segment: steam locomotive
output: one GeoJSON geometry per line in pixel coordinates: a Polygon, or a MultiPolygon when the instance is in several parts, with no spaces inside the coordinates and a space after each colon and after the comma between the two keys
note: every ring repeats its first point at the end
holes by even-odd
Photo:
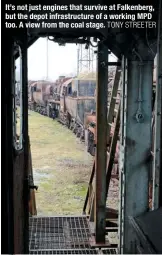
{"type": "Polygon", "coordinates": [[[35,111],[52,118],[55,117],[60,122],[65,125],[75,133],[82,141],[86,141],[87,146],[88,144],[88,137],[87,122],[88,116],[95,113],[96,106],[95,95],[96,83],[96,79],[90,78],[85,78],[85,79],[66,77],[61,76],[55,83],[51,83],[44,81],[35,82],[29,86],[29,109],[35,111]]]}
{"type": "MultiPolygon", "coordinates": [[[[95,93],[96,89],[96,80],[91,78],[89,79],[87,78],[83,79],[68,77],[61,76],[55,83],[50,83],[46,81],[41,81],[30,84],[29,89],[29,108],[44,115],[51,117],[55,116],[59,122],[65,125],[75,133],[80,139],[86,143],[88,152],[93,156],[95,155],[95,141],[96,113],[95,115],[96,107],[95,93]]],[[[111,95],[111,91],[113,84],[113,79],[109,81],[108,90],[108,100],[111,95]]],[[[156,72],[156,66],[154,66],[153,88],[155,88],[156,72]]],[[[153,89],[153,97],[155,97],[155,89],[153,89]]],[[[111,135],[113,135],[113,130],[111,130],[111,135]]]]}

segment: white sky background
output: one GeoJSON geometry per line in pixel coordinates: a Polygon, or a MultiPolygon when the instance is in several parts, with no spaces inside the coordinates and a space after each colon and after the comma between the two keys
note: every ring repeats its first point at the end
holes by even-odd
{"type": "MultiPolygon", "coordinates": [[[[71,73],[76,73],[77,69],[77,45],[73,44],[68,44],[65,46],[60,46],[56,43],[52,42],[48,40],[48,78],[53,80],[57,79],[59,75],[67,75],[71,73]]],[[[28,75],[29,79],[39,79],[46,78],[47,74],[47,39],[45,38],[41,38],[29,48],[28,53],[28,75]]]]}
{"type": "MultiPolygon", "coordinates": [[[[48,79],[53,81],[57,79],[59,75],[68,75],[66,76],[76,75],[77,71],[77,50],[78,46],[75,44],[66,44],[66,46],[60,46],[56,43],[52,42],[48,40],[48,79]]],[[[40,38],[29,48],[28,53],[28,79],[31,80],[35,80],[46,79],[47,75],[47,39],[45,38],[40,38]]],[[[19,61],[18,59],[16,64],[17,68],[17,74],[19,71],[19,61]]],[[[110,61],[115,61],[116,58],[113,56],[111,56],[110,61]]],[[[96,48],[93,49],[96,50],[96,48]]]]}

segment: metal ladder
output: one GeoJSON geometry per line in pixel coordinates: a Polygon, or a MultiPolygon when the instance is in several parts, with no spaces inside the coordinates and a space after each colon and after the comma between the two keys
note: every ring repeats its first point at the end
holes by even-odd
{"type": "MultiPolygon", "coordinates": [[[[106,200],[109,188],[110,180],[112,177],[112,170],[113,168],[116,149],[117,142],[119,133],[119,129],[120,111],[120,104],[119,99],[121,99],[117,97],[118,95],[120,83],[121,71],[120,61],[118,59],[114,80],[109,107],[108,111],[107,122],[108,120],[107,135],[108,139],[107,140],[107,144],[108,144],[110,148],[109,155],[107,158],[106,180],[106,200]],[[110,143],[111,128],[114,127],[114,133],[111,141],[110,143]],[[114,114],[117,113],[115,124],[113,127],[113,122],[114,114]],[[115,107],[118,102],[117,108],[116,110],[115,107]]],[[[90,216],[90,221],[94,223],[94,215],[95,185],[94,181],[95,171],[95,159],[93,165],[93,166],[89,182],[88,188],[84,205],[83,209],[83,213],[86,214],[90,216]]]]}

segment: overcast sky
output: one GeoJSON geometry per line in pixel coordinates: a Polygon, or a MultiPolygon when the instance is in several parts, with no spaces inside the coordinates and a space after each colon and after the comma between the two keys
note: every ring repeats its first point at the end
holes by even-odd
{"type": "MultiPolygon", "coordinates": [[[[60,46],[56,43],[54,43],[48,40],[48,78],[51,80],[55,80],[57,79],[59,75],[76,75],[77,71],[77,50],[78,46],[74,44],[66,44],[66,46],[60,46]]],[[[28,53],[28,79],[34,80],[45,79],[47,76],[47,39],[45,38],[40,38],[29,48],[28,53]]],[[[17,72],[19,68],[19,59],[17,62],[17,72]]],[[[114,61],[114,57],[112,57],[111,61],[114,61]]]]}

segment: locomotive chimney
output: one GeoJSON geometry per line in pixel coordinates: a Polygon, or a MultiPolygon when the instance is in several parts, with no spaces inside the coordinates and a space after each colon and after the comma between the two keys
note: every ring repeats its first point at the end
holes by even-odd
{"type": "Polygon", "coordinates": [[[59,80],[64,81],[62,80],[66,77],[64,76],[59,76],[59,80]]]}

